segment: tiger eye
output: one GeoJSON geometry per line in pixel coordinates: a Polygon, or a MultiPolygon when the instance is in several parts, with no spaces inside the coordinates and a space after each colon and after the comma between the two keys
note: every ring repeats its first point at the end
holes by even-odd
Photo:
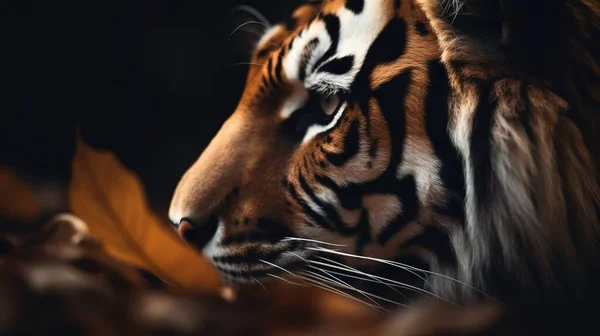
{"type": "Polygon", "coordinates": [[[320,103],[322,111],[328,116],[329,116],[335,113],[340,105],[341,99],[338,95],[322,95],[321,98],[320,103]]]}

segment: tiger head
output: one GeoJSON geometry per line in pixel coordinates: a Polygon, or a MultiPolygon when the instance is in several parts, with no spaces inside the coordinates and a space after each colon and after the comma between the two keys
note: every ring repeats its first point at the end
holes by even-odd
{"type": "MultiPolygon", "coordinates": [[[[537,216],[538,208],[526,209],[529,203],[513,204],[510,193],[522,192],[507,175],[497,179],[495,174],[509,174],[511,170],[489,164],[511,164],[494,158],[495,136],[510,142],[510,134],[493,127],[509,127],[499,119],[511,116],[490,111],[515,108],[517,100],[540,99],[542,105],[549,101],[557,114],[567,105],[562,99],[531,84],[504,78],[511,65],[485,43],[479,48],[478,37],[460,36],[469,25],[452,26],[455,12],[444,12],[454,1],[413,0],[330,0],[310,1],[296,10],[288,22],[269,29],[259,42],[252,57],[245,90],[236,109],[176,188],[169,213],[182,238],[202,251],[227,280],[234,283],[250,282],[270,276],[281,276],[298,267],[328,265],[330,272],[354,270],[356,274],[381,264],[397,266],[413,276],[419,268],[461,280],[442,283],[441,277],[433,278],[434,291],[455,292],[468,287],[456,283],[484,284],[487,274],[477,278],[477,270],[511,266],[520,251],[509,254],[500,244],[509,244],[510,236],[524,234],[518,229],[505,234],[499,222],[514,222],[516,227],[527,220],[548,219],[552,215],[537,216]],[[505,186],[488,187],[496,181],[506,182],[512,189],[497,200],[491,195],[505,186]],[[509,212],[488,210],[512,206],[509,212]],[[499,102],[503,96],[512,97],[503,105],[499,102]]],[[[549,250],[555,241],[542,235],[518,241],[525,252],[548,243],[549,250]]],[[[489,33],[500,45],[510,39],[509,29],[489,33]]],[[[474,21],[475,28],[498,23],[484,20],[474,21]]],[[[585,191],[595,201],[597,189],[585,191]]],[[[526,158],[518,152],[515,146],[515,161],[526,158]]],[[[537,152],[526,160],[536,160],[537,152]]]]}

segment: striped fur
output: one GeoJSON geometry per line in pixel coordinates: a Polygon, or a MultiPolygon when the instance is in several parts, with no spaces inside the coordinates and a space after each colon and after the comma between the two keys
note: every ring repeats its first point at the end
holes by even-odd
{"type": "MultiPolygon", "coordinates": [[[[364,0],[309,2],[298,9],[287,24],[272,27],[258,43],[249,72],[246,89],[236,110],[201,156],[182,178],[173,197],[170,216],[184,238],[201,249],[230,282],[246,282],[286,268],[302,267],[305,258],[314,258],[317,250],[309,239],[339,245],[339,252],[416,264],[471,285],[501,299],[533,302],[582,298],[590,294],[598,258],[600,189],[596,138],[600,103],[598,50],[600,7],[594,0],[524,1],[364,0]],[[538,24],[519,12],[532,13],[539,10],[545,15],[538,24]],[[541,25],[552,25],[549,38],[541,25]]],[[[446,299],[469,300],[479,296],[469,287],[439,276],[421,284],[446,299]]],[[[412,275],[397,270],[390,274],[363,258],[342,257],[342,263],[404,281],[412,275]]]]}

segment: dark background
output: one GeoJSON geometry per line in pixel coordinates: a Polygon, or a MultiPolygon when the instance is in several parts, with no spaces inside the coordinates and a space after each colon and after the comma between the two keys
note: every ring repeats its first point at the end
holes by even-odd
{"type": "Polygon", "coordinates": [[[283,21],[301,1],[263,0],[230,1],[171,0],[167,1],[134,1],[106,2],[82,1],[78,3],[46,1],[10,1],[8,10],[3,10],[5,26],[2,53],[9,56],[3,67],[5,85],[0,114],[0,165],[8,165],[34,183],[41,184],[55,180],[66,186],[70,177],[70,166],[74,153],[77,124],[84,139],[95,147],[114,151],[123,162],[141,177],[153,207],[166,208],[178,180],[203,150],[222,123],[234,109],[243,88],[247,66],[236,64],[249,61],[252,44],[264,27],[252,23],[228,36],[239,24],[258,19],[246,11],[234,9],[239,5],[251,5],[272,22],[283,21]]]}

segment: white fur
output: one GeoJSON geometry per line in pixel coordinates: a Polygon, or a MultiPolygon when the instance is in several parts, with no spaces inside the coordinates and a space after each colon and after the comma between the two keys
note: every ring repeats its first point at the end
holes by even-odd
{"type": "Polygon", "coordinates": [[[412,174],[415,178],[417,192],[417,196],[422,204],[426,204],[427,202],[429,191],[433,188],[439,189],[442,185],[439,174],[440,168],[440,162],[436,157],[427,153],[420,151],[418,146],[415,145],[413,140],[407,138],[404,145],[403,160],[398,167],[396,176],[400,179],[408,175],[412,174]]]}
{"type": "MultiPolygon", "coordinates": [[[[327,73],[319,73],[312,68],[313,64],[309,63],[311,72],[307,74],[305,84],[307,88],[323,89],[327,90],[332,87],[345,90],[350,90],[350,86],[363,63],[365,57],[369,48],[375,39],[391,17],[385,17],[392,12],[385,10],[385,1],[381,0],[373,0],[371,1],[365,1],[365,8],[358,16],[343,6],[337,14],[340,20],[340,32],[338,48],[336,53],[331,58],[339,58],[350,55],[354,56],[354,63],[351,71],[343,75],[335,75],[327,73]]],[[[313,55],[314,63],[323,55],[313,55]]]]}
{"type": "Polygon", "coordinates": [[[294,40],[293,46],[288,52],[283,63],[284,73],[287,79],[291,82],[299,82],[299,65],[302,60],[305,47],[309,42],[315,38],[318,38],[320,42],[316,48],[312,51],[307,67],[310,68],[311,62],[310,64],[311,59],[313,62],[325,53],[331,43],[331,40],[322,21],[317,21],[313,23],[298,36],[294,40]]]}

